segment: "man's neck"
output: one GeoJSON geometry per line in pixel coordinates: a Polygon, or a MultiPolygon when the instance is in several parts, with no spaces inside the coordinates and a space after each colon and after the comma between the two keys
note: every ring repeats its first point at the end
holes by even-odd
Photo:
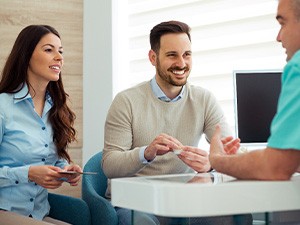
{"type": "Polygon", "coordinates": [[[163,91],[166,96],[172,100],[173,99],[177,97],[180,93],[183,87],[184,86],[177,86],[173,85],[161,80],[162,79],[157,79],[157,76],[156,79],[157,84],[162,91],[163,91]]]}

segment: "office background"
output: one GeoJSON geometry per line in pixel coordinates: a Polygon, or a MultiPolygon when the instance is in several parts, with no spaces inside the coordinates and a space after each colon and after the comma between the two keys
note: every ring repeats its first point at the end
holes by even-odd
{"type": "MultiPolygon", "coordinates": [[[[232,69],[280,69],[286,63],[282,49],[275,39],[279,27],[276,22],[275,16],[277,1],[271,0],[178,0],[174,1],[162,0],[66,0],[62,1],[54,0],[0,0],[0,65],[1,69],[17,35],[22,28],[30,24],[48,24],[53,26],[60,32],[64,48],[65,66],[63,70],[63,79],[67,91],[71,98],[71,106],[77,114],[76,127],[78,134],[78,142],[73,144],[70,149],[71,156],[76,163],[84,165],[91,156],[103,148],[103,131],[106,114],[112,100],[116,93],[141,81],[153,77],[155,72],[148,61],[147,54],[149,49],[148,36],[150,29],[156,24],[163,21],[172,19],[181,20],[189,24],[192,28],[192,42],[194,66],[190,79],[192,83],[203,86],[215,93],[229,119],[230,123],[233,127],[233,104],[232,69]]],[[[56,192],[79,197],[81,190],[80,186],[75,188],[65,185],[56,192]]]]}

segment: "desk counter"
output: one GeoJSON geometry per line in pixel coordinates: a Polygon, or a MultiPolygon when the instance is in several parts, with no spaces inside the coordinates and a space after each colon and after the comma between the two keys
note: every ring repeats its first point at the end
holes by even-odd
{"type": "Polygon", "coordinates": [[[122,178],[112,179],[112,204],[116,206],[149,213],[160,216],[181,217],[195,217],[210,216],[227,215],[249,213],[256,213],[295,210],[300,209],[300,174],[295,174],[290,181],[252,181],[236,180],[235,178],[219,173],[205,173],[203,174],[191,174],[169,175],[142,177],[122,178]]]}

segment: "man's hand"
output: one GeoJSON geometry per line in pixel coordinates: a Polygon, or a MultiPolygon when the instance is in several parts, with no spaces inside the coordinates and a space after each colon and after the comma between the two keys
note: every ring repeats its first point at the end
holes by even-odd
{"type": "Polygon", "coordinates": [[[220,156],[220,155],[231,154],[235,154],[238,150],[240,146],[240,139],[233,139],[233,137],[228,137],[221,139],[221,129],[219,125],[217,125],[215,132],[211,140],[210,146],[210,150],[209,159],[213,167],[214,158],[220,156]]]}
{"type": "Polygon", "coordinates": [[[149,161],[151,161],[158,155],[163,155],[174,149],[182,149],[183,146],[177,139],[170,136],[166,134],[162,133],[154,139],[146,149],[144,155],[145,159],[149,161]]]}
{"type": "Polygon", "coordinates": [[[224,151],[228,154],[236,154],[240,147],[240,140],[239,138],[235,139],[231,136],[227,137],[226,137],[222,139],[221,138],[221,142],[222,142],[224,147],[224,151]]]}
{"type": "Polygon", "coordinates": [[[296,171],[296,172],[300,173],[300,164],[299,166],[296,171]]]}
{"type": "Polygon", "coordinates": [[[186,146],[182,147],[183,150],[178,156],[183,162],[193,169],[198,172],[207,172],[211,170],[211,166],[208,158],[208,154],[207,151],[202,150],[198,148],[189,146],[186,146]]]}

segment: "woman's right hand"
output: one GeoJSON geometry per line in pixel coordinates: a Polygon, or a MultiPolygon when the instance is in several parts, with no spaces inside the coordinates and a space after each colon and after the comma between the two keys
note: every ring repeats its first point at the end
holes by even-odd
{"type": "Polygon", "coordinates": [[[61,186],[64,181],[64,180],[59,179],[62,178],[62,175],[57,172],[63,171],[62,170],[62,169],[58,167],[47,165],[43,165],[41,166],[30,166],[28,174],[28,179],[33,182],[45,188],[50,189],[55,189],[61,186]]]}

